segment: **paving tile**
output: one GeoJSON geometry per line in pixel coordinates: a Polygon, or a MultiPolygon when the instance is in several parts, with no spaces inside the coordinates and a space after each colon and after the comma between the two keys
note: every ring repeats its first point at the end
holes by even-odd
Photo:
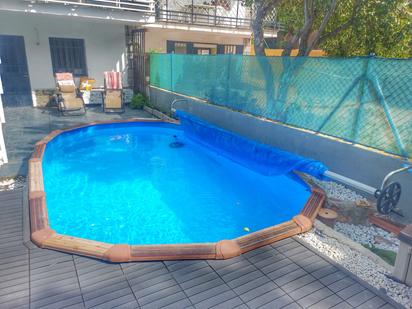
{"type": "Polygon", "coordinates": [[[319,302],[332,295],[333,293],[332,291],[325,287],[321,289],[316,291],[302,298],[297,301],[302,307],[309,307],[319,302]]]}
{"type": "Polygon", "coordinates": [[[200,302],[195,304],[195,308],[203,309],[204,308],[211,308],[220,304],[227,301],[237,297],[235,293],[232,290],[228,290],[228,291],[220,293],[216,295],[210,297],[200,302]]]}
{"type": "Polygon", "coordinates": [[[369,290],[367,289],[366,289],[358,293],[347,299],[346,300],[349,304],[355,307],[356,307],[364,303],[370,299],[371,299],[376,295],[369,290]]]}
{"type": "Polygon", "coordinates": [[[336,293],[356,283],[356,281],[348,277],[346,277],[333,283],[328,285],[328,288],[332,290],[332,291],[336,293]]]}
{"type": "Polygon", "coordinates": [[[353,307],[349,304],[346,302],[342,302],[332,307],[334,309],[352,309],[353,307]]]}
{"type": "Polygon", "coordinates": [[[289,273],[275,279],[274,280],[274,281],[277,285],[282,287],[284,285],[290,282],[305,276],[306,275],[308,275],[308,273],[301,268],[299,268],[289,273]]]}
{"type": "Polygon", "coordinates": [[[333,307],[342,302],[343,302],[343,299],[342,299],[338,296],[335,294],[333,294],[328,297],[310,306],[309,308],[314,309],[325,309],[333,307]]]}
{"type": "Polygon", "coordinates": [[[266,267],[261,271],[264,273],[270,278],[273,280],[281,277],[286,274],[290,273],[300,268],[299,266],[289,260],[282,263],[283,261],[271,265],[271,267],[266,267]]]}
{"type": "MultiPolygon", "coordinates": [[[[258,298],[258,297],[263,295],[274,290],[278,289],[277,285],[270,281],[267,282],[254,288],[252,288],[246,292],[242,293],[238,293],[238,294],[243,301],[246,302],[252,301],[254,299],[258,298]]],[[[235,292],[237,292],[236,290],[235,288],[235,292]]]]}
{"type": "Polygon", "coordinates": [[[358,306],[359,308],[372,309],[378,308],[386,303],[383,299],[378,296],[375,296],[373,297],[364,303],[363,303],[359,306],[358,306]]]}
{"type": "Polygon", "coordinates": [[[268,292],[257,297],[251,300],[246,303],[249,308],[257,308],[268,303],[280,298],[282,296],[286,293],[279,288],[275,288],[277,289],[273,289],[268,292]]]}
{"type": "Polygon", "coordinates": [[[233,289],[238,295],[241,295],[249,292],[255,289],[260,289],[258,288],[269,282],[274,285],[275,285],[269,278],[265,276],[262,276],[255,279],[249,281],[242,285],[238,286],[233,289]]]}
{"type": "Polygon", "coordinates": [[[235,298],[230,299],[218,304],[217,305],[212,307],[214,309],[226,309],[237,308],[241,305],[245,305],[239,297],[235,297],[235,298]]]}
{"type": "Polygon", "coordinates": [[[308,274],[306,275],[304,275],[304,276],[282,285],[282,289],[288,293],[296,290],[316,280],[312,275],[308,274]]]}
{"type": "MultiPolygon", "coordinates": [[[[283,308],[290,305],[295,304],[297,307],[294,308],[300,308],[300,306],[293,302],[293,300],[287,295],[282,295],[282,296],[263,305],[258,308],[261,309],[268,309],[283,308]]],[[[294,307],[289,307],[292,308],[294,307]]]]}
{"type": "Polygon", "coordinates": [[[297,289],[289,293],[288,293],[294,300],[298,300],[314,292],[323,288],[325,286],[318,281],[314,281],[297,289]]]}
{"type": "Polygon", "coordinates": [[[357,294],[365,289],[365,288],[358,283],[355,283],[338,292],[337,291],[337,295],[341,297],[342,299],[346,300],[356,294],[357,294]]]}
{"type": "Polygon", "coordinates": [[[323,284],[327,286],[348,276],[347,274],[342,271],[337,271],[330,274],[319,279],[319,281],[323,284]]]}

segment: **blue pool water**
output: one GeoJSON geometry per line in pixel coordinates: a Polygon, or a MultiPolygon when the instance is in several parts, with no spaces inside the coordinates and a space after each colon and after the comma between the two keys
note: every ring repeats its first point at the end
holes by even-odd
{"type": "Polygon", "coordinates": [[[91,126],[64,133],[48,143],[43,160],[43,171],[50,228],[61,234],[117,244],[163,244],[209,242],[238,237],[288,220],[300,212],[310,194],[308,188],[288,175],[265,175],[245,167],[219,154],[219,150],[200,144],[187,137],[178,125],[153,123],[128,123],[91,126]],[[176,140],[184,143],[184,147],[176,148],[168,146],[176,140]]]}

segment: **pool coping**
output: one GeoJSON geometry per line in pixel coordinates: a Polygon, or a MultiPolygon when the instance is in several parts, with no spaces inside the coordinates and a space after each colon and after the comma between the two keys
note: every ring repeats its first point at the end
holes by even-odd
{"type": "Polygon", "coordinates": [[[44,188],[42,168],[42,160],[47,143],[60,134],[81,128],[96,125],[116,123],[150,122],[179,124],[179,121],[167,121],[160,119],[133,118],[85,123],[68,128],[53,131],[35,144],[35,148],[29,161],[28,186],[28,193],[30,216],[30,233],[32,242],[39,247],[77,254],[113,262],[151,261],[158,260],[207,259],[228,259],[260,247],[310,230],[319,210],[324,205],[326,198],[325,192],[318,187],[311,185],[311,194],[301,212],[290,220],[231,240],[223,240],[212,243],[145,245],[112,244],[59,234],[50,228],[44,188]]]}

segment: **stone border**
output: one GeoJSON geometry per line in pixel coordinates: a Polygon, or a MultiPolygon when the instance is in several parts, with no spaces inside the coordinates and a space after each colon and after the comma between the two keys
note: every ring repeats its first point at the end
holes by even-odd
{"type": "Polygon", "coordinates": [[[325,202],[326,196],[322,189],[311,186],[312,193],[300,214],[294,217],[289,221],[231,240],[224,240],[214,243],[180,244],[170,245],[143,245],[111,244],[69,236],[59,234],[50,228],[48,218],[42,171],[42,160],[47,143],[60,134],[80,128],[102,124],[140,122],[179,123],[174,121],[167,121],[156,119],[130,119],[126,120],[99,121],[79,125],[63,130],[55,130],[35,144],[35,148],[29,162],[28,187],[29,207],[30,211],[31,239],[37,246],[91,257],[113,262],[120,262],[162,260],[203,259],[228,259],[257,248],[300,233],[310,230],[318,212],[325,202]]]}

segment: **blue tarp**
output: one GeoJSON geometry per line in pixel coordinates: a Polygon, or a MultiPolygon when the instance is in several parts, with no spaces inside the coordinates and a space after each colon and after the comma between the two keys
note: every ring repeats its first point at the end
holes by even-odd
{"type": "Polygon", "coordinates": [[[324,164],[316,160],[310,159],[260,143],[254,141],[213,125],[193,115],[177,110],[176,115],[180,120],[186,136],[204,145],[214,148],[217,152],[234,161],[265,175],[276,175],[285,174],[295,170],[309,174],[318,178],[322,178],[324,173],[327,169],[324,164]]]}

